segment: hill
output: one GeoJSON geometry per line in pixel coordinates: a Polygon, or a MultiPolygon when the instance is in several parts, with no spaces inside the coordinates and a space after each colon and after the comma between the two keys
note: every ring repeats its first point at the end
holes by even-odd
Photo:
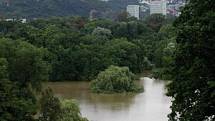
{"type": "Polygon", "coordinates": [[[43,17],[44,18],[52,16],[83,16],[88,17],[91,10],[95,10],[98,11],[101,17],[111,17],[115,14],[123,10],[125,10],[126,5],[130,3],[134,4],[137,3],[137,0],[111,0],[107,2],[102,1],[98,0],[0,0],[0,16],[8,18],[9,17],[14,17],[35,18],[39,18],[43,17]]]}

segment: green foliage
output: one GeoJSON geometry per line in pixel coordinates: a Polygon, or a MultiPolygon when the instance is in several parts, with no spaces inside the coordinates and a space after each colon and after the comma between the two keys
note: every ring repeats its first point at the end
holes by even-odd
{"type": "Polygon", "coordinates": [[[53,95],[53,93],[51,89],[46,89],[42,94],[42,98],[40,100],[41,107],[39,120],[42,121],[59,121],[61,118],[61,107],[60,100],[56,97],[53,95]]]}
{"type": "Polygon", "coordinates": [[[14,121],[12,120],[21,121],[33,121],[33,116],[35,115],[36,111],[35,100],[32,94],[28,88],[27,87],[23,87],[20,89],[21,88],[17,85],[20,83],[16,83],[16,84],[8,80],[9,75],[8,70],[9,63],[8,63],[6,58],[0,58],[0,103],[0,120],[3,121],[14,121]]]}
{"type": "Polygon", "coordinates": [[[7,73],[8,64],[7,60],[4,58],[0,58],[0,103],[1,101],[0,106],[0,120],[5,121],[10,120],[8,119],[12,119],[11,113],[7,111],[7,109],[9,106],[10,102],[7,101],[11,101],[12,97],[12,93],[11,92],[12,86],[10,82],[9,80],[8,82],[8,71],[7,73]]]}
{"type": "Polygon", "coordinates": [[[4,58],[0,58],[0,79],[8,79],[8,63],[6,59],[4,58]]]}
{"type": "MultiPolygon", "coordinates": [[[[164,62],[166,66],[171,60],[172,49],[166,46],[170,43],[174,43],[174,39],[170,35],[173,30],[171,26],[161,27],[165,22],[159,23],[160,32],[158,33],[150,26],[148,26],[147,21],[128,20],[123,22],[117,22],[109,20],[99,20],[89,21],[81,17],[72,17],[70,18],[56,18],[32,20],[31,22],[24,24],[13,22],[0,22],[1,27],[0,32],[1,37],[9,38],[15,40],[24,41],[33,45],[40,49],[44,60],[49,63],[52,69],[49,75],[49,79],[52,81],[71,80],[93,80],[99,72],[111,65],[126,66],[130,68],[133,73],[140,73],[144,70],[154,67],[160,67],[164,62]],[[168,53],[168,57],[164,55],[168,53]]],[[[20,70],[18,71],[23,71],[30,70],[31,67],[23,69],[21,65],[32,60],[28,59],[26,60],[20,59],[20,70]]],[[[27,52],[27,50],[22,49],[21,53],[25,56],[33,54],[33,52],[27,52]]],[[[24,78],[24,76],[20,76],[19,78],[24,78]]],[[[37,72],[43,72],[42,70],[37,72]]],[[[41,66],[41,62],[39,62],[41,66]]],[[[14,77],[18,77],[14,75],[14,77]]]]}
{"type": "Polygon", "coordinates": [[[41,105],[40,112],[39,121],[88,121],[87,119],[82,117],[80,111],[80,110],[77,104],[78,103],[73,100],[64,100],[60,101],[57,97],[55,97],[51,89],[46,89],[42,94],[42,96],[40,100],[40,107],[41,105]]]}
{"type": "Polygon", "coordinates": [[[138,92],[142,91],[142,87],[137,86],[134,81],[134,75],[127,67],[123,67],[111,66],[109,68],[104,71],[99,73],[96,79],[91,82],[91,89],[93,92],[100,93],[112,93],[117,92],[115,93],[128,92],[138,92]]]}
{"type": "Polygon", "coordinates": [[[42,80],[47,80],[48,74],[48,70],[47,63],[43,59],[43,49],[36,48],[36,47],[26,42],[19,40],[15,40],[1,38],[0,41],[0,95],[1,99],[0,110],[0,119],[4,121],[12,120],[21,121],[34,121],[34,116],[37,112],[37,102],[35,94],[40,89],[42,80]]]}
{"type": "Polygon", "coordinates": [[[174,25],[178,28],[178,32],[176,40],[177,41],[175,62],[173,70],[173,80],[168,86],[168,95],[173,97],[172,106],[171,105],[172,112],[169,116],[169,121],[207,121],[205,120],[211,121],[215,120],[214,114],[215,110],[215,96],[214,98],[215,90],[214,86],[215,76],[214,78],[215,70],[215,56],[214,58],[215,52],[215,35],[215,20],[215,0],[204,0],[206,1],[198,0],[189,0],[184,8],[180,17],[176,21],[174,25]]]}
{"type": "Polygon", "coordinates": [[[106,43],[106,48],[105,48],[109,58],[111,58],[112,62],[114,63],[111,63],[116,65],[123,66],[128,66],[132,71],[136,72],[140,72],[141,68],[140,64],[138,62],[138,55],[140,50],[139,49],[136,45],[130,42],[123,38],[119,39],[116,39],[106,43]]]}
{"type": "Polygon", "coordinates": [[[32,87],[35,88],[39,89],[40,87],[40,82],[48,79],[48,74],[49,70],[48,65],[45,61],[43,61],[44,54],[44,50],[41,48],[37,48],[29,43],[18,40],[17,41],[8,39],[0,39],[0,57],[6,58],[8,62],[8,67],[9,79],[12,81],[17,82],[22,86],[27,87],[30,83],[32,87]]]}
{"type": "Polygon", "coordinates": [[[152,69],[152,71],[153,77],[157,79],[169,80],[173,79],[172,78],[171,72],[172,73],[170,68],[164,67],[162,68],[156,68],[152,69]]]}
{"type": "Polygon", "coordinates": [[[14,121],[12,120],[21,121],[32,121],[34,120],[33,117],[36,113],[37,112],[37,108],[35,104],[34,98],[29,96],[32,96],[32,94],[28,94],[28,95],[25,93],[30,93],[28,89],[24,88],[25,89],[19,89],[15,84],[10,81],[6,80],[0,80],[0,101],[1,101],[0,108],[0,120],[3,121],[14,121]],[[22,96],[23,95],[25,96],[22,96]]]}
{"type": "Polygon", "coordinates": [[[88,121],[87,119],[82,117],[80,113],[80,110],[77,104],[78,103],[73,100],[63,100],[61,101],[62,115],[62,119],[61,117],[60,121],[88,121]]]}
{"type": "Polygon", "coordinates": [[[154,57],[154,62],[156,65],[156,66],[153,70],[153,76],[156,78],[158,78],[166,80],[170,80],[172,78],[171,76],[173,63],[174,61],[174,56],[176,48],[176,29],[172,26],[168,24],[163,26],[162,26],[159,32],[160,40],[157,45],[153,55],[154,57]]]}
{"type": "Polygon", "coordinates": [[[146,22],[149,27],[156,31],[159,31],[161,27],[164,23],[165,21],[165,16],[164,16],[160,14],[154,14],[146,18],[146,22]]]}
{"type": "Polygon", "coordinates": [[[102,36],[111,37],[112,35],[111,36],[111,31],[108,29],[103,28],[99,27],[98,27],[94,29],[92,33],[92,35],[97,36],[102,36]]]}
{"type": "Polygon", "coordinates": [[[145,65],[144,61],[146,57],[146,53],[142,51],[141,44],[133,42],[131,38],[136,37],[142,33],[146,34],[149,30],[143,23],[135,21],[130,22],[116,23],[112,21],[105,20],[101,20],[95,21],[90,22],[81,18],[77,18],[69,18],[61,19],[59,18],[47,20],[39,20],[33,21],[27,24],[14,23],[9,24],[2,23],[1,33],[6,37],[15,39],[19,38],[32,44],[40,48],[45,48],[46,54],[45,58],[47,62],[51,63],[52,69],[50,76],[50,80],[56,81],[63,80],[89,80],[94,79],[97,74],[102,70],[106,68],[111,65],[128,66],[133,72],[138,73],[142,72],[149,65],[145,65]],[[125,23],[125,30],[123,30],[120,26],[124,25],[125,23]],[[124,38],[127,37],[128,39],[124,38]]]}

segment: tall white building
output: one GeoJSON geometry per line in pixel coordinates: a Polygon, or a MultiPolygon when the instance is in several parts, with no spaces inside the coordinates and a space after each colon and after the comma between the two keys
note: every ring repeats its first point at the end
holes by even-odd
{"type": "Polygon", "coordinates": [[[166,15],[167,13],[167,4],[166,0],[151,0],[150,3],[150,14],[161,14],[166,15]]]}
{"type": "Polygon", "coordinates": [[[128,5],[127,8],[128,9],[126,9],[130,16],[135,17],[138,19],[139,19],[139,15],[140,7],[139,5],[128,5]]]}
{"type": "Polygon", "coordinates": [[[143,3],[147,4],[150,4],[150,0],[139,0],[140,5],[141,4],[145,4],[143,3]]]}
{"type": "Polygon", "coordinates": [[[108,2],[110,0],[102,0],[100,1],[108,2]]]}

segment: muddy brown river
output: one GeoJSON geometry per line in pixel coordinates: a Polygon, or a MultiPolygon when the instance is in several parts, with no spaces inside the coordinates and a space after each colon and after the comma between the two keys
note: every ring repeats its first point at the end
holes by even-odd
{"type": "Polygon", "coordinates": [[[76,99],[79,104],[81,110],[82,116],[86,117],[91,121],[168,121],[167,114],[170,113],[170,108],[171,102],[169,97],[165,96],[166,91],[165,86],[165,82],[148,78],[149,77],[145,77],[140,79],[140,84],[144,85],[144,92],[137,94],[98,94],[90,93],[89,86],[89,82],[52,82],[47,84],[53,89],[56,96],[68,99],[76,99]]]}

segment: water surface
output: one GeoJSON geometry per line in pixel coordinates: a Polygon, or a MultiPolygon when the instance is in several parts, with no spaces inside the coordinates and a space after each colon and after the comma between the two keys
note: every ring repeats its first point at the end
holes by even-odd
{"type": "Polygon", "coordinates": [[[166,91],[165,86],[165,82],[151,79],[146,77],[141,78],[140,84],[144,85],[144,92],[137,94],[96,94],[90,93],[89,88],[89,82],[59,82],[47,83],[53,90],[56,95],[63,98],[70,99],[76,99],[79,103],[82,115],[87,118],[91,121],[167,121],[167,114],[170,113],[170,106],[171,102],[169,97],[165,96],[166,91]]]}

